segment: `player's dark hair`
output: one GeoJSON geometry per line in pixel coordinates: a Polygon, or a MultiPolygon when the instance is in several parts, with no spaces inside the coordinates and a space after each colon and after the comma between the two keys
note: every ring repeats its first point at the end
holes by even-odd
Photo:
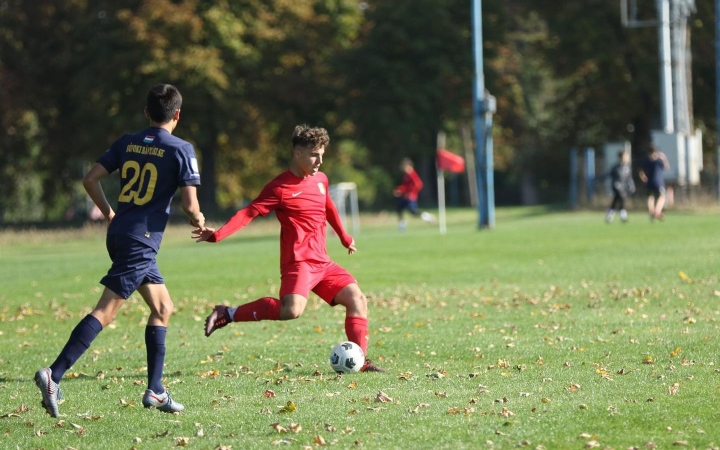
{"type": "Polygon", "coordinates": [[[624,150],[620,150],[622,151],[619,151],[617,155],[619,159],[622,159],[624,155],[627,152],[624,150]]]}
{"type": "Polygon", "coordinates": [[[171,121],[175,112],[181,108],[182,102],[182,97],[179,91],[175,86],[168,84],[158,84],[150,89],[147,95],[146,109],[151,120],[156,123],[163,124],[167,123],[171,121]]]}
{"type": "Polygon", "coordinates": [[[310,127],[307,125],[299,125],[295,127],[292,137],[293,148],[302,147],[310,148],[314,150],[320,147],[328,145],[330,140],[327,130],[320,127],[310,127]]]}

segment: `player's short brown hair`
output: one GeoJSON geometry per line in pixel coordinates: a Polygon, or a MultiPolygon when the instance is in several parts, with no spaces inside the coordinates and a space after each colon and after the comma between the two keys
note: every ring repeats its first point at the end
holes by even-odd
{"type": "Polygon", "coordinates": [[[330,139],[327,130],[320,127],[311,127],[307,125],[299,125],[295,127],[292,137],[293,148],[300,147],[304,147],[314,149],[329,145],[330,139]]]}

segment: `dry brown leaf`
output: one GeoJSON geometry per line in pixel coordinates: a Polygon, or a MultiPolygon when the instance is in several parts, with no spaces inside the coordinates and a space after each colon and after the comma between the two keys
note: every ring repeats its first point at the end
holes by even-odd
{"type": "Polygon", "coordinates": [[[326,442],[322,436],[318,435],[313,438],[313,442],[317,445],[322,446],[326,445],[326,442]]]}
{"type": "Polygon", "coordinates": [[[680,386],[679,383],[674,383],[673,385],[668,388],[668,394],[672,396],[677,394],[680,386]]]}
{"type": "Polygon", "coordinates": [[[278,423],[275,423],[271,424],[271,426],[276,432],[281,433],[286,433],[288,430],[284,427],[282,426],[278,423]]]}
{"type": "Polygon", "coordinates": [[[392,403],[393,399],[383,392],[381,390],[376,396],[374,400],[375,402],[388,403],[392,403]]]}
{"type": "Polygon", "coordinates": [[[302,426],[300,424],[292,423],[289,426],[289,430],[297,434],[298,433],[302,430],[302,426]]]}
{"type": "Polygon", "coordinates": [[[674,446],[687,446],[690,444],[686,441],[676,441],[671,444],[674,446]]]}
{"type": "Polygon", "coordinates": [[[263,396],[266,398],[274,398],[276,395],[274,391],[269,389],[263,393],[263,396]]]}
{"type": "Polygon", "coordinates": [[[154,438],[165,437],[169,435],[169,429],[161,433],[157,433],[152,437],[154,438]]]}
{"type": "Polygon", "coordinates": [[[230,445],[218,445],[218,446],[213,449],[215,450],[232,450],[232,446],[230,445]]]}
{"type": "Polygon", "coordinates": [[[357,381],[353,381],[346,387],[349,389],[356,389],[358,385],[357,381]]]}

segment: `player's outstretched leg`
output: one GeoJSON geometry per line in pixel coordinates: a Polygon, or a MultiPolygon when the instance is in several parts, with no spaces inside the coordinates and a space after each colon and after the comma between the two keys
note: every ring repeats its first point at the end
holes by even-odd
{"type": "Polygon", "coordinates": [[[42,395],[42,405],[50,416],[55,417],[59,417],[59,404],[61,404],[63,400],[62,392],[58,384],[53,381],[51,377],[53,371],[49,368],[44,368],[37,371],[34,378],[36,384],[41,391],[42,395]]]}
{"type": "Polygon", "coordinates": [[[142,401],[144,408],[155,408],[163,412],[173,413],[176,412],[180,412],[184,410],[184,405],[173,400],[167,390],[161,394],[156,394],[153,390],[147,389],[143,397],[142,401]]]}
{"type": "Polygon", "coordinates": [[[232,318],[229,312],[229,307],[222,305],[216,305],[210,315],[206,318],[205,325],[205,336],[207,337],[211,335],[215,330],[222,328],[232,322],[232,318]]]}
{"type": "MultiPolygon", "coordinates": [[[[351,283],[343,288],[335,297],[335,303],[345,306],[346,310],[345,330],[348,340],[357,343],[362,349],[364,354],[367,355],[368,337],[368,333],[369,323],[367,317],[367,300],[357,284],[351,283]]],[[[364,365],[360,370],[362,372],[386,372],[386,370],[380,368],[374,364],[366,357],[364,365]]]]}

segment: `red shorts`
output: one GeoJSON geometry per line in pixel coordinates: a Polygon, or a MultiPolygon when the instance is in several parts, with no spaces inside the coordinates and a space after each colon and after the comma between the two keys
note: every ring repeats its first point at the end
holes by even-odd
{"type": "Polygon", "coordinates": [[[355,278],[345,269],[332,261],[327,263],[320,263],[298,262],[285,265],[281,269],[281,285],[279,295],[281,299],[288,294],[297,294],[308,298],[310,290],[332,306],[333,300],[344,287],[357,282],[355,278]]]}

